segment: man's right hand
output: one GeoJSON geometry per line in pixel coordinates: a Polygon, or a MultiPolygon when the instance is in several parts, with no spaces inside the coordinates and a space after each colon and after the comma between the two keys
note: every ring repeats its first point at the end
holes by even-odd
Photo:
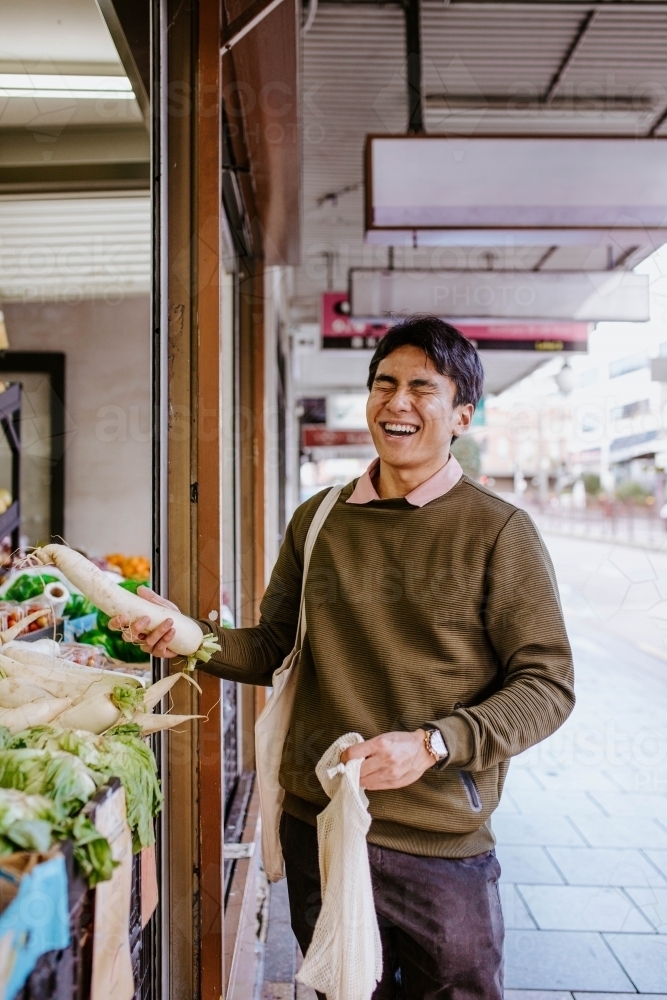
{"type": "MultiPolygon", "coordinates": [[[[131,623],[124,616],[117,616],[109,620],[109,625],[111,629],[122,631],[123,637],[126,641],[139,643],[142,651],[160,658],[172,658],[179,655],[169,648],[169,642],[175,635],[172,618],[167,618],[151,631],[147,631],[150,627],[150,618],[142,617],[131,623]]],[[[137,590],[137,595],[155,604],[179,612],[178,606],[163,598],[146,586],[140,586],[137,590]]]]}

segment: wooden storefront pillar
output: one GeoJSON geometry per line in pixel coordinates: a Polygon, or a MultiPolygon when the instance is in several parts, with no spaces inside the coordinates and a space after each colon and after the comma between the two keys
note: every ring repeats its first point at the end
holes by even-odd
{"type": "MultiPolygon", "coordinates": [[[[159,18],[159,74],[160,103],[153,157],[160,188],[154,194],[154,212],[160,227],[155,251],[160,257],[156,311],[160,318],[159,334],[157,390],[162,417],[159,435],[159,473],[161,485],[156,514],[160,521],[159,544],[162,590],[186,615],[196,613],[196,560],[193,544],[193,442],[196,430],[192,394],[193,334],[192,283],[193,268],[192,213],[194,108],[192,104],[194,67],[193,56],[196,22],[193,9],[177,0],[168,0],[154,7],[154,19],[159,18]]],[[[196,772],[198,733],[194,725],[163,738],[163,780],[165,804],[162,826],[163,996],[175,1000],[190,1000],[199,996],[198,967],[198,929],[195,919],[198,896],[198,814],[196,772]]],[[[199,711],[194,689],[177,684],[173,695],[174,712],[187,714],[199,711]]],[[[163,669],[169,673],[170,663],[164,662],[163,669]]]]}
{"type": "MultiPolygon", "coordinates": [[[[161,405],[165,415],[159,457],[166,481],[162,499],[164,524],[162,587],[184,612],[201,619],[220,609],[221,551],[221,349],[220,256],[221,213],[220,0],[165,0],[158,4],[162,63],[162,102],[155,159],[160,168],[161,202],[157,208],[161,227],[163,339],[161,405]]],[[[218,680],[199,673],[202,694],[179,684],[174,690],[174,711],[205,715],[199,723],[170,734],[166,741],[166,817],[164,825],[164,996],[172,1000],[220,1000],[223,994],[223,783],[221,685],[218,680]]]]}
{"type": "MultiPolygon", "coordinates": [[[[265,587],[264,559],[265,545],[265,486],[264,479],[265,457],[265,400],[264,265],[261,259],[256,258],[246,262],[239,289],[240,331],[239,355],[240,437],[240,482],[242,499],[240,525],[241,557],[241,626],[250,628],[259,621],[259,608],[265,587]]],[[[244,686],[242,690],[242,714],[243,724],[242,751],[243,769],[254,770],[254,721],[264,705],[265,689],[244,686]]]]}
{"type": "MultiPolygon", "coordinates": [[[[197,350],[197,546],[198,568],[197,609],[200,618],[207,618],[211,612],[219,614],[222,570],[221,504],[221,309],[220,296],[222,180],[221,127],[221,65],[219,39],[222,26],[221,0],[200,0],[198,26],[196,157],[196,299],[195,303],[197,350]]],[[[202,691],[200,700],[199,749],[198,763],[200,880],[199,885],[200,931],[200,980],[201,1000],[220,1000],[223,994],[224,818],[222,687],[220,680],[202,673],[198,676],[202,691]]]]}

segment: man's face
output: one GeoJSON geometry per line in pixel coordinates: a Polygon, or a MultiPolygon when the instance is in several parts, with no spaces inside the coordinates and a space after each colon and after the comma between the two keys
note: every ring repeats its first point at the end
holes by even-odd
{"type": "Polygon", "coordinates": [[[453,434],[460,435],[469,427],[474,410],[472,404],[453,405],[457,387],[450,378],[437,372],[431,361],[421,349],[413,346],[403,346],[394,351],[379,364],[367,404],[367,422],[380,460],[396,468],[410,469],[431,466],[441,457],[445,462],[453,434]]]}

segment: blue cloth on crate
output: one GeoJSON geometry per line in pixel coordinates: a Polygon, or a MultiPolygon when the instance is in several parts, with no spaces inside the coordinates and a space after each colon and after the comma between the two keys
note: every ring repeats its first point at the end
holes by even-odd
{"type": "Polygon", "coordinates": [[[63,622],[63,638],[64,642],[76,642],[81,634],[97,627],[97,612],[93,612],[89,614],[75,619],[66,618],[63,622]]]}
{"type": "Polygon", "coordinates": [[[48,952],[66,948],[70,942],[68,887],[65,859],[61,854],[38,865],[28,874],[22,878],[17,896],[0,916],[0,940],[10,933],[13,937],[13,966],[6,992],[6,1000],[12,1000],[23,986],[40,956],[48,952]]]}

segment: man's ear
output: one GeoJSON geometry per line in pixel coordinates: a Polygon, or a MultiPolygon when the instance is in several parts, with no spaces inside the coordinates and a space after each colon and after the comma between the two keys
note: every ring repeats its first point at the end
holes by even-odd
{"type": "Polygon", "coordinates": [[[475,408],[472,403],[466,403],[457,408],[458,412],[458,426],[454,435],[454,437],[459,436],[467,432],[471,425],[474,414],[475,408]]]}

